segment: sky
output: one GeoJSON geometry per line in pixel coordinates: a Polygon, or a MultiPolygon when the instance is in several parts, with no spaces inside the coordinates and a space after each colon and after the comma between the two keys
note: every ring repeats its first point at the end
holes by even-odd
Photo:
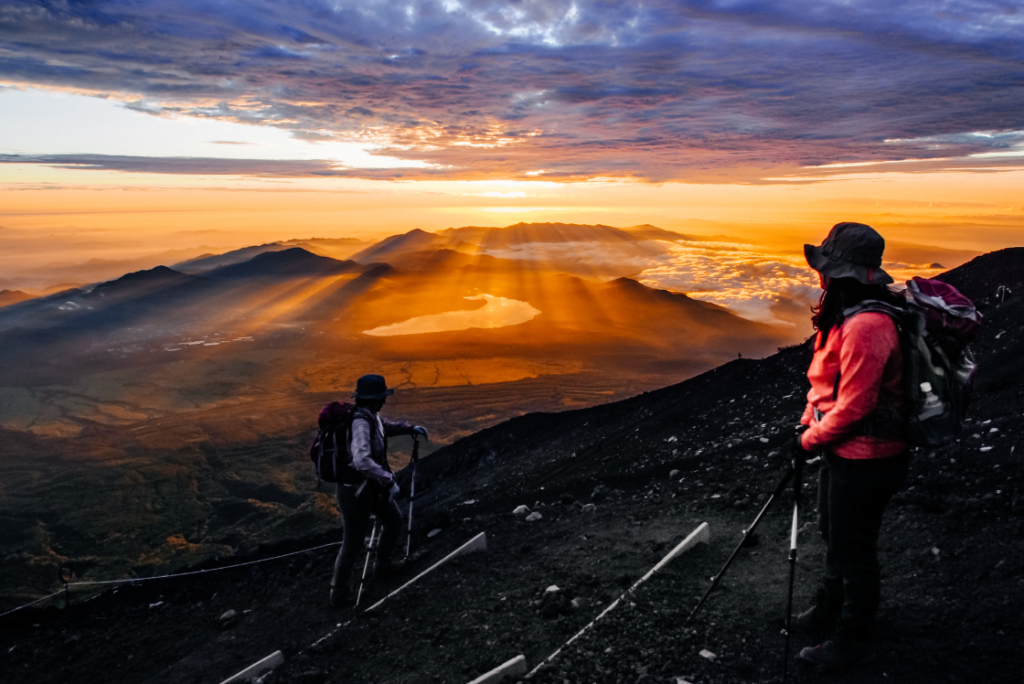
{"type": "MultiPolygon", "coordinates": [[[[361,2],[226,0],[0,1],[0,248],[0,280],[18,264],[113,258],[188,246],[228,249],[270,240],[316,236],[373,239],[409,230],[551,221],[629,226],[647,223],[691,234],[724,235],[743,243],[743,264],[788,263],[806,241],[819,243],[833,223],[852,219],[876,226],[891,243],[980,252],[1024,243],[1024,10],[1018,2],[673,1],[361,2]]],[[[658,282],[684,289],[712,255],[681,250],[675,261],[651,265],[658,282]]],[[[921,249],[912,263],[936,261],[921,249]]]]}

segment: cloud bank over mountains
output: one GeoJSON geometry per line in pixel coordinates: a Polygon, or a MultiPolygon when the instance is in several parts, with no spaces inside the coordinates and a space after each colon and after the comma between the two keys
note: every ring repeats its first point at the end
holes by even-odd
{"type": "MultiPolygon", "coordinates": [[[[274,175],[356,175],[375,178],[521,178],[574,179],[608,176],[649,180],[757,181],[808,167],[926,159],[929,169],[1018,167],[1024,157],[1024,12],[1013,2],[884,3],[880,2],[599,2],[539,1],[302,2],[158,0],[145,3],[103,0],[89,3],[49,2],[0,2],[0,78],[9,85],[66,89],[113,98],[136,110],[159,116],[180,115],[283,128],[302,140],[362,142],[384,157],[415,163],[412,167],[360,171],[312,161],[284,165],[280,160],[148,160],[124,156],[7,154],[1,161],[154,172],[274,175]]],[[[822,173],[846,173],[859,167],[831,166],[822,173]]]]}

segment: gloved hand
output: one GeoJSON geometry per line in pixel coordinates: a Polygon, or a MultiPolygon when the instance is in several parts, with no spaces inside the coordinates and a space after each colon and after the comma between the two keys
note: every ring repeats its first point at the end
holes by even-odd
{"type": "Polygon", "coordinates": [[[400,493],[400,489],[397,483],[393,481],[389,490],[388,495],[388,503],[393,502],[400,493]]]}
{"type": "Polygon", "coordinates": [[[802,444],[801,437],[802,433],[795,435],[791,444],[791,455],[794,460],[800,460],[804,462],[808,461],[814,458],[817,454],[816,452],[805,449],[802,444]]]}
{"type": "Polygon", "coordinates": [[[802,444],[801,439],[802,431],[795,435],[791,443],[790,451],[794,469],[798,473],[801,471],[804,464],[816,456],[816,452],[805,449],[802,444]]]}
{"type": "Polygon", "coordinates": [[[422,436],[425,440],[429,441],[428,431],[426,427],[420,426],[414,426],[412,429],[413,433],[416,435],[422,436]]]}

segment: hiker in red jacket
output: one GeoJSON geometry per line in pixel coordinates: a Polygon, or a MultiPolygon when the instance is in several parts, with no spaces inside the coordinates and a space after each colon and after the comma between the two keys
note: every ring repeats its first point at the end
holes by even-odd
{"type": "Polygon", "coordinates": [[[394,390],[387,387],[383,376],[370,374],[359,377],[353,397],[358,408],[353,416],[349,449],[352,467],[361,477],[355,482],[339,482],[336,490],[338,506],[343,520],[343,542],[336,559],[332,576],[330,597],[332,605],[339,607],[352,604],[355,598],[350,586],[352,570],[365,538],[370,515],[374,513],[383,525],[377,552],[376,576],[381,577],[394,573],[400,564],[391,560],[391,554],[402,525],[402,516],[395,499],[399,491],[387,459],[387,438],[392,436],[418,434],[427,439],[428,430],[420,426],[411,426],[408,422],[394,423],[381,418],[378,413],[394,390]]]}
{"type": "Polygon", "coordinates": [[[808,427],[793,442],[794,457],[806,459],[821,454],[818,499],[820,531],[827,548],[822,584],[814,607],[792,618],[792,629],[819,634],[837,630],[832,638],[800,652],[799,659],[834,670],[870,661],[875,655],[870,643],[871,627],[880,602],[880,575],[876,545],[886,504],[905,482],[909,460],[903,420],[902,356],[898,332],[892,318],[881,312],[864,312],[848,318],[844,312],[864,300],[900,301],[886,286],[894,280],[881,268],[884,239],[868,225],[846,222],[835,225],[821,246],[805,245],[806,260],[818,272],[823,292],[811,318],[817,333],[814,356],[808,371],[811,387],[801,424],[808,427]]]}

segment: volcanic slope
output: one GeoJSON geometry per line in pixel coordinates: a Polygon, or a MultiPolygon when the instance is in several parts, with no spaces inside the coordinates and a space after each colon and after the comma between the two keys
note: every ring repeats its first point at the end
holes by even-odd
{"type": "MultiPolygon", "coordinates": [[[[0,675],[5,682],[218,682],[279,648],[287,660],[264,682],[465,682],[521,653],[533,668],[573,636],[702,521],[710,522],[711,541],[673,561],[533,678],[533,682],[675,682],[678,677],[697,684],[777,681],[781,668],[791,501],[788,490],[756,529],[756,543],[742,549],[724,579],[691,623],[684,620],[783,474],[786,443],[802,408],[809,348],[802,344],[763,360],[736,360],[683,383],[612,404],[557,414],[528,414],[464,438],[422,460],[418,467],[412,568],[403,578],[369,584],[371,603],[481,531],[488,533],[488,550],[451,562],[368,615],[328,607],[327,588],[334,548],[219,572],[141,583],[61,611],[23,611],[6,618],[0,675]],[[531,523],[511,514],[521,503],[544,516],[531,523]]],[[[883,605],[876,628],[878,658],[870,664],[828,677],[828,682],[1021,682],[1024,670],[1019,651],[1024,635],[1024,394],[1018,378],[1006,378],[1001,362],[1024,352],[1024,298],[992,302],[992,282],[977,287],[987,319],[974,348],[981,366],[971,421],[957,444],[945,452],[915,452],[908,482],[887,511],[879,544],[883,571],[883,605]]],[[[813,502],[801,514],[795,607],[808,605],[824,558],[816,535],[813,502]]],[[[793,682],[821,682],[821,676],[793,663],[793,682]]],[[[803,489],[807,503],[815,500],[815,465],[803,489]]],[[[812,638],[794,636],[790,658],[812,638]]],[[[251,561],[289,549],[264,547],[251,561]]],[[[324,538],[293,543],[316,547],[324,538]]]]}

